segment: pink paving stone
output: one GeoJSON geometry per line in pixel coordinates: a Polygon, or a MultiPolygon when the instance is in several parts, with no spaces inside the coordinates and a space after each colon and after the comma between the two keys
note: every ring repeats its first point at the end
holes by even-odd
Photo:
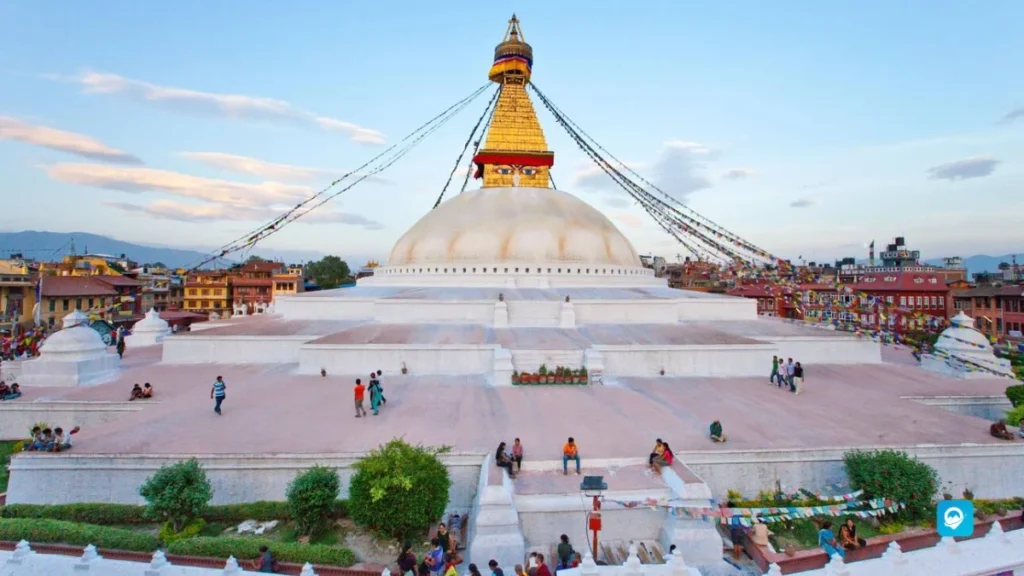
{"type": "Polygon", "coordinates": [[[353,375],[303,376],[293,374],[294,365],[159,365],[159,346],[127,351],[123,375],[114,383],[87,388],[26,390],[28,394],[71,400],[123,401],[134,382],[152,382],[159,401],[109,424],[83,430],[77,439],[75,453],[174,454],[230,454],[349,453],[366,451],[395,436],[433,445],[449,444],[462,451],[491,453],[500,441],[521,437],[529,459],[559,460],[560,448],[566,437],[575,436],[586,458],[645,458],[655,437],[665,438],[677,452],[749,449],[846,447],[919,444],[1000,443],[988,435],[988,422],[899,398],[905,395],[1002,395],[1006,382],[999,380],[965,382],[933,375],[913,366],[890,363],[873,366],[807,365],[806,392],[797,397],[768,383],[768,378],[691,378],[622,379],[620,386],[554,386],[488,387],[482,377],[419,377],[384,374],[383,383],[388,403],[377,417],[354,418],[352,404],[353,375]],[[229,385],[224,416],[215,416],[209,396],[212,380],[222,374],[229,385]],[[707,441],[707,426],[713,418],[720,418],[731,441],[721,446],[707,441]]]}
{"type": "Polygon", "coordinates": [[[346,329],[315,340],[313,344],[321,345],[326,344],[434,344],[438,345],[461,344],[476,345],[489,343],[489,329],[481,325],[461,324],[382,324],[374,323],[346,329]]]}
{"type": "Polygon", "coordinates": [[[213,326],[205,322],[201,329],[178,334],[183,337],[198,336],[225,336],[229,335],[266,336],[325,335],[360,324],[360,321],[333,320],[290,320],[272,316],[258,315],[249,317],[234,318],[223,322],[215,321],[213,326]]]}
{"type": "Polygon", "coordinates": [[[640,465],[613,468],[589,467],[586,458],[581,458],[581,475],[575,475],[575,462],[569,462],[569,475],[564,475],[561,469],[545,471],[522,471],[513,482],[516,494],[580,494],[580,485],[584,476],[591,475],[603,476],[610,490],[621,491],[656,490],[665,489],[665,483],[646,466],[640,465]]]}
{"type": "Polygon", "coordinates": [[[739,336],[706,326],[691,326],[683,324],[655,324],[641,325],[590,325],[579,328],[579,332],[595,344],[604,345],[714,345],[737,344],[767,344],[765,342],[739,336]]]}

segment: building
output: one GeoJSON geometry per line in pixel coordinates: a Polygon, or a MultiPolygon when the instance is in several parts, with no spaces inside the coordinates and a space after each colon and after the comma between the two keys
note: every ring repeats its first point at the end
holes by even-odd
{"type": "MultiPolygon", "coordinates": [[[[114,275],[97,275],[91,277],[111,286],[117,294],[118,298],[114,308],[105,310],[104,318],[111,322],[120,323],[133,322],[142,318],[145,311],[143,307],[143,283],[131,277],[114,275]]],[[[83,312],[90,311],[96,314],[97,310],[90,309],[82,309],[83,312]]]]}
{"type": "Polygon", "coordinates": [[[899,332],[919,330],[941,326],[951,317],[954,306],[951,295],[952,291],[941,276],[935,272],[899,271],[875,272],[861,275],[856,283],[841,285],[839,296],[841,305],[856,305],[856,309],[844,313],[840,320],[855,321],[871,327],[899,332]]]}
{"type": "Polygon", "coordinates": [[[267,305],[272,301],[275,283],[274,275],[287,276],[287,269],[283,263],[276,262],[254,261],[243,265],[236,271],[232,281],[232,300],[234,307],[242,304],[246,305],[249,312],[253,311],[257,304],[267,305]]]}
{"type": "Polygon", "coordinates": [[[60,327],[62,319],[74,310],[86,313],[94,310],[97,317],[106,318],[106,313],[100,315],[100,311],[118,304],[119,292],[114,286],[96,277],[84,276],[48,276],[41,277],[41,300],[39,312],[41,322],[48,327],[60,327]]]}
{"type": "Polygon", "coordinates": [[[212,271],[197,271],[188,275],[184,282],[184,294],[183,307],[185,311],[196,313],[216,313],[222,316],[232,313],[232,274],[226,270],[214,270],[212,271]]]}
{"type": "Polygon", "coordinates": [[[35,301],[34,280],[29,268],[23,261],[0,260],[0,332],[12,331],[15,325],[31,323],[32,318],[32,312],[35,301]]]}
{"type": "Polygon", "coordinates": [[[867,265],[857,264],[853,258],[846,258],[837,262],[839,282],[846,284],[855,283],[859,281],[861,277],[867,274],[905,272],[927,273],[934,274],[944,282],[968,279],[967,271],[960,257],[943,258],[944,265],[939,267],[920,263],[920,251],[908,249],[904,237],[897,237],[893,242],[887,245],[886,249],[879,254],[881,262],[876,264],[874,253],[874,241],[869,250],[869,261],[867,265]]]}
{"type": "Polygon", "coordinates": [[[1014,286],[982,286],[971,289],[958,291],[953,295],[955,311],[962,311],[975,320],[975,328],[987,336],[1002,339],[1011,336],[1011,332],[1024,332],[1024,286],[1016,285],[1014,286]]]}
{"type": "Polygon", "coordinates": [[[46,262],[40,264],[40,271],[49,275],[66,276],[116,276],[128,274],[136,265],[128,259],[123,254],[118,257],[99,254],[86,254],[84,255],[67,255],[59,262],[46,262]]]}

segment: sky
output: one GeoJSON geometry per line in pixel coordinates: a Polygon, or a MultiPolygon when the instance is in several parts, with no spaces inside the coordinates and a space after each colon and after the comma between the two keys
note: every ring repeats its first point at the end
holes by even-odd
{"type": "MultiPolygon", "coordinates": [[[[821,261],[848,255],[866,258],[866,245],[902,236],[926,257],[1020,252],[1024,246],[1024,33],[1024,4],[1015,0],[848,1],[616,2],[374,2],[227,0],[36,2],[14,0],[0,3],[0,192],[5,208],[0,230],[86,231],[140,243],[210,249],[238,238],[387,149],[434,116],[486,84],[490,60],[514,10],[534,51],[533,81],[562,111],[612,154],[705,217],[775,255],[821,261]]],[[[485,108],[489,91],[399,161],[264,241],[266,249],[315,251],[385,261],[393,243],[433,206],[475,122],[485,108]]],[[[555,184],[601,209],[641,252],[674,258],[686,252],[594,167],[541,106],[536,106],[555,156],[555,184]]],[[[447,195],[462,188],[458,177],[447,195]]]]}

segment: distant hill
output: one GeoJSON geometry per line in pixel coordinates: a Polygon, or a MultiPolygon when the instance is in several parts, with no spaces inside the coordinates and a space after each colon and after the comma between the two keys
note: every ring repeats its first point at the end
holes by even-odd
{"type": "MultiPolygon", "coordinates": [[[[123,254],[129,259],[142,264],[161,262],[171,268],[195,266],[207,258],[209,254],[200,251],[150,245],[142,245],[84,232],[63,233],[40,231],[22,231],[18,232],[0,232],[0,258],[7,258],[13,253],[22,253],[24,257],[39,260],[58,260],[71,253],[72,241],[75,252],[79,254],[88,253],[118,256],[123,254]]],[[[265,258],[280,259],[288,263],[305,261],[321,257],[317,252],[258,250],[252,252],[265,258]]],[[[219,261],[221,267],[236,263],[238,259],[224,259],[219,261]]]]}
{"type": "MultiPolygon", "coordinates": [[[[1010,263],[1014,255],[1010,254],[999,256],[977,255],[963,259],[970,275],[981,272],[996,272],[1000,263],[1003,262],[1010,263]]],[[[942,259],[930,259],[924,261],[925,264],[934,265],[943,265],[942,259]]],[[[1018,264],[1024,268],[1024,254],[1016,254],[1018,264]]]]}

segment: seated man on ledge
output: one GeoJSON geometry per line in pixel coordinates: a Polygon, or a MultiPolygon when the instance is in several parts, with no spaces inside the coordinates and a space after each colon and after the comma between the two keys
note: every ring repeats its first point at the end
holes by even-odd
{"type": "Polygon", "coordinates": [[[7,401],[14,400],[22,396],[19,383],[14,383],[8,390],[6,394],[0,396],[0,400],[7,401]]]}
{"type": "Polygon", "coordinates": [[[134,400],[142,398],[143,392],[141,386],[137,383],[135,383],[130,393],[129,401],[134,401],[134,400]]]}
{"type": "Polygon", "coordinates": [[[727,442],[727,437],[723,433],[723,429],[720,421],[716,419],[710,426],[710,437],[713,441],[718,442],[727,442]]]}
{"type": "Polygon", "coordinates": [[[577,444],[575,442],[573,437],[569,437],[566,443],[563,447],[563,474],[568,475],[568,461],[575,461],[576,469],[576,474],[580,475],[580,458],[577,444]]]}
{"type": "Polygon", "coordinates": [[[1001,420],[990,425],[990,433],[993,437],[1011,441],[1014,440],[1012,433],[1007,429],[1005,420],[1001,420]]]}
{"type": "Polygon", "coordinates": [[[141,397],[145,399],[152,398],[154,390],[150,383],[145,383],[143,388],[141,397]]]}

